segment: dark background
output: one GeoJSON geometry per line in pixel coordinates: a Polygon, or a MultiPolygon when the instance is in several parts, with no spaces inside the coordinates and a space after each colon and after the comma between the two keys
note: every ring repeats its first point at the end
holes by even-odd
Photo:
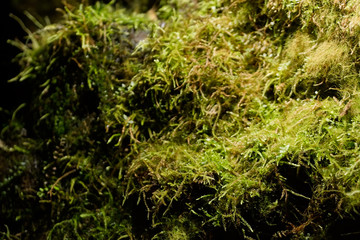
{"type": "Polygon", "coordinates": [[[3,2],[3,6],[1,8],[1,20],[0,22],[2,31],[0,35],[0,51],[1,55],[0,60],[0,105],[3,109],[3,111],[10,110],[19,105],[22,100],[22,96],[26,93],[24,88],[16,89],[17,83],[8,84],[7,81],[13,77],[16,76],[20,69],[16,63],[12,62],[12,59],[21,51],[13,46],[7,43],[7,39],[13,39],[17,38],[22,40],[25,36],[25,32],[20,26],[14,19],[10,18],[9,14],[12,13],[17,16],[23,18],[21,9],[19,5],[16,5],[14,1],[7,0],[3,2]]]}
{"type": "Polygon", "coordinates": [[[13,40],[18,39],[23,42],[26,41],[26,32],[14,18],[10,17],[11,13],[23,21],[27,28],[34,32],[36,29],[35,25],[25,16],[24,11],[27,11],[40,20],[47,16],[52,22],[61,17],[61,13],[55,10],[57,8],[62,7],[61,0],[6,0],[2,2],[0,17],[1,16],[0,24],[1,28],[0,41],[0,103],[0,126],[4,124],[13,110],[15,110],[21,103],[26,102],[30,95],[27,86],[30,83],[24,82],[20,83],[18,82],[8,83],[8,80],[16,76],[20,71],[20,66],[13,60],[21,51],[7,42],[9,39],[13,40]]]}

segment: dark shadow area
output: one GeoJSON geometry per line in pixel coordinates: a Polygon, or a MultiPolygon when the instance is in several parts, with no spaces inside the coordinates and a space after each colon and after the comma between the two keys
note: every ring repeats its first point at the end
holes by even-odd
{"type": "Polygon", "coordinates": [[[340,218],[332,224],[328,231],[327,236],[329,240],[347,240],[360,239],[360,216],[357,215],[352,218],[348,217],[342,218],[340,218]]]}
{"type": "MultiPolygon", "coordinates": [[[[19,73],[20,69],[18,65],[11,61],[15,56],[20,53],[20,50],[6,42],[9,40],[7,39],[18,39],[23,40],[26,34],[24,30],[20,27],[19,23],[9,16],[10,12],[11,13],[18,16],[22,14],[16,10],[11,4],[10,1],[5,1],[2,6],[0,11],[1,21],[0,21],[2,32],[0,35],[0,50],[1,54],[0,63],[0,69],[1,73],[0,80],[0,107],[10,110],[12,110],[22,103],[27,96],[26,87],[19,87],[20,83],[13,83],[9,84],[8,80],[15,76],[19,73]]],[[[0,119],[1,123],[5,119],[0,119]]]]}

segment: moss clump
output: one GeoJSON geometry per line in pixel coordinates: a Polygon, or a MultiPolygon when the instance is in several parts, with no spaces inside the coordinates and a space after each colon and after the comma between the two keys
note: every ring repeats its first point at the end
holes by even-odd
{"type": "Polygon", "coordinates": [[[357,234],[351,223],[357,226],[359,205],[358,146],[360,140],[357,130],[360,124],[358,90],[358,38],[353,20],[358,11],[353,1],[232,1],[162,1],[147,14],[133,13],[110,4],[81,5],[75,10],[66,9],[63,21],[46,26],[30,34],[27,43],[12,42],[24,51],[16,58],[24,70],[12,81],[29,82],[32,100],[17,110],[1,133],[1,151],[15,161],[6,163],[7,177],[1,180],[1,201],[7,204],[30,202],[35,206],[4,209],[3,236],[20,233],[26,238],[45,237],[49,239],[74,238],[119,239],[220,239],[229,238],[266,239],[283,237],[301,239],[338,238],[357,234]],[[40,212],[44,218],[33,218],[40,212]],[[18,174],[12,174],[14,169],[20,169],[18,174]]]}
{"type": "Polygon", "coordinates": [[[297,68],[299,67],[303,64],[306,57],[306,54],[310,51],[313,46],[314,42],[308,34],[301,32],[296,32],[292,38],[288,39],[288,41],[285,45],[285,53],[293,65],[294,64],[297,68]]]}
{"type": "Polygon", "coordinates": [[[323,42],[312,52],[311,52],[306,60],[305,68],[309,75],[313,77],[322,76],[341,72],[342,69],[337,67],[341,64],[348,64],[349,60],[349,56],[348,55],[349,49],[341,43],[333,42],[323,42]],[[331,51],[328,50],[331,49],[331,51]]]}

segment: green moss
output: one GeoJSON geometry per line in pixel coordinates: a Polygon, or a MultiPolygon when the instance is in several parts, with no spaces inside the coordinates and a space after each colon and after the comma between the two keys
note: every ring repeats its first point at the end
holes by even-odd
{"type": "MultiPolygon", "coordinates": [[[[63,20],[30,33],[28,43],[12,42],[24,51],[16,58],[24,70],[11,81],[29,82],[32,100],[18,109],[2,132],[1,150],[17,159],[1,182],[0,189],[10,185],[17,189],[15,200],[22,203],[26,187],[14,179],[26,180],[27,172],[21,167],[18,174],[11,178],[10,170],[27,161],[37,169],[32,176],[37,179],[28,186],[32,189],[26,196],[39,206],[33,209],[26,206],[18,211],[2,210],[7,216],[3,224],[10,225],[12,216],[17,214],[21,228],[11,227],[8,232],[22,232],[28,238],[41,235],[51,239],[63,238],[130,239],[195,239],[242,238],[265,239],[286,237],[300,239],[335,238],[353,231],[335,233],[332,229],[353,218],[359,220],[358,129],[360,124],[358,90],[358,41],[356,20],[359,10],[354,1],[202,1],[160,1],[158,8],[145,14],[131,13],[112,4],[81,5],[75,10],[65,9],[63,20]],[[31,218],[38,212],[46,212],[44,219],[31,218]],[[28,136],[21,135],[21,129],[27,129],[28,136]]],[[[1,196],[3,201],[10,193],[10,188],[1,196]]]]}

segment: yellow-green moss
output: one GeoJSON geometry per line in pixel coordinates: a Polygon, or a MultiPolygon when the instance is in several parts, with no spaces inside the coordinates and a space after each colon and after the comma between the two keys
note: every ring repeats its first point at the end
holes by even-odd
{"type": "MultiPolygon", "coordinates": [[[[342,218],[358,217],[359,204],[358,147],[360,140],[357,131],[359,127],[358,70],[359,41],[355,21],[359,11],[354,1],[260,1],[241,0],[185,1],[161,1],[151,15],[130,13],[111,4],[82,5],[76,10],[66,10],[63,21],[30,33],[28,43],[12,42],[24,51],[17,57],[23,71],[12,81],[29,82],[32,98],[23,109],[24,120],[14,113],[11,123],[17,128],[8,127],[0,134],[4,145],[25,157],[34,155],[38,159],[35,176],[39,179],[27,196],[48,211],[48,222],[41,231],[52,240],[64,235],[77,238],[116,239],[177,239],[242,238],[269,239],[279,237],[306,239],[338,237],[332,230],[342,218]],[[29,136],[20,135],[16,141],[7,137],[22,130],[30,128],[29,136]]],[[[5,200],[11,190],[7,190],[0,200],[5,200]]],[[[20,183],[19,195],[26,192],[20,183]]],[[[32,219],[28,213],[22,223],[32,219]]],[[[20,213],[8,210],[8,216],[20,213]]],[[[5,184],[15,183],[12,177],[5,184]]],[[[43,224],[35,220],[36,228],[43,224]]]]}

